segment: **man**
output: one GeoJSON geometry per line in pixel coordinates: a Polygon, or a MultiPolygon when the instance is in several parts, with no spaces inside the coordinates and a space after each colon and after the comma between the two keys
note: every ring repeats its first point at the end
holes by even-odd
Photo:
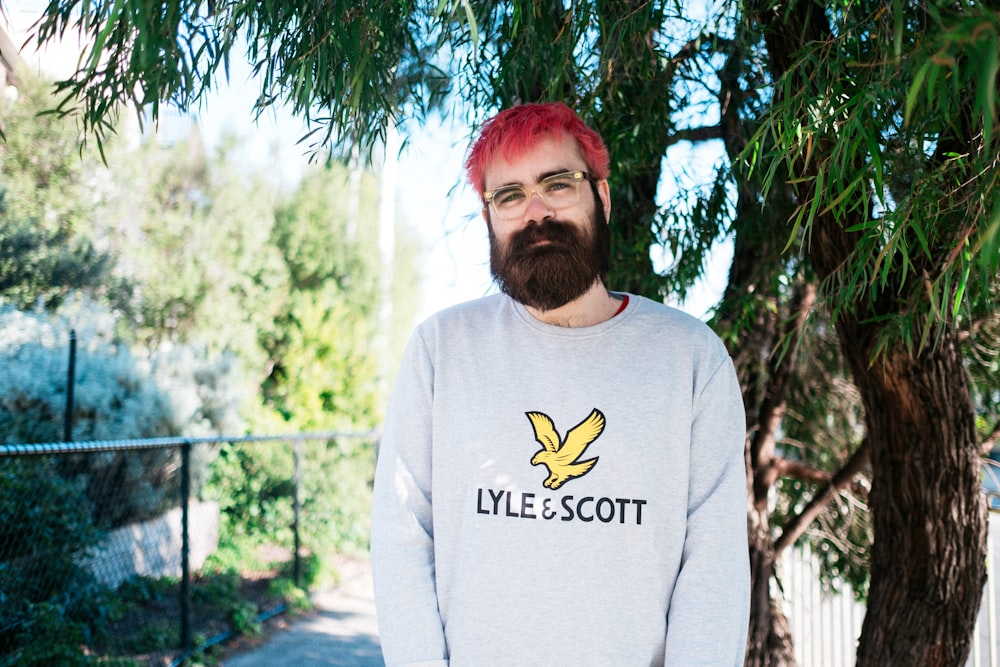
{"type": "Polygon", "coordinates": [[[602,140],[563,104],[514,106],[486,122],[465,164],[472,184],[480,192],[491,245],[491,269],[502,293],[445,310],[420,325],[410,340],[390,403],[376,472],[372,526],[372,560],[383,653],[388,667],[668,666],[743,665],[749,594],[743,406],[732,363],[719,339],[699,320],[642,297],[608,291],[610,190],[607,182],[609,159],[602,140]]]}

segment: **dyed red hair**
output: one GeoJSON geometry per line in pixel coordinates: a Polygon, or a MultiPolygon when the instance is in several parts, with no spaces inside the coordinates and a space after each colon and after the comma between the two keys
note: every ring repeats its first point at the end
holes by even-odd
{"type": "Polygon", "coordinates": [[[469,182],[481,197],[485,188],[485,169],[498,156],[507,161],[512,161],[535,145],[537,141],[546,136],[566,134],[576,142],[586,163],[589,174],[595,180],[607,179],[609,172],[609,155],[601,137],[584,123],[575,112],[562,102],[520,105],[503,110],[484,124],[478,137],[472,145],[465,165],[469,182]]]}

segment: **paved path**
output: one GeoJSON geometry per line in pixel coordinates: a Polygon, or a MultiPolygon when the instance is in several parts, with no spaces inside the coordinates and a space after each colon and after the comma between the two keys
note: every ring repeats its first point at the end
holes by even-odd
{"type": "Polygon", "coordinates": [[[384,667],[378,637],[370,570],[364,562],[349,568],[344,574],[344,583],[337,588],[314,596],[315,612],[294,621],[289,629],[275,633],[263,644],[247,653],[227,658],[221,663],[225,667],[384,667]]]}

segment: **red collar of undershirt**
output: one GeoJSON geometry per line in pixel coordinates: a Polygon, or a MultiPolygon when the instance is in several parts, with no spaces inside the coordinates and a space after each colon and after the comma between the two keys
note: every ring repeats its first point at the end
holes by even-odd
{"type": "Polygon", "coordinates": [[[629,294],[622,294],[622,302],[620,306],[613,316],[614,317],[620,314],[624,311],[627,306],[629,302],[629,294]]]}

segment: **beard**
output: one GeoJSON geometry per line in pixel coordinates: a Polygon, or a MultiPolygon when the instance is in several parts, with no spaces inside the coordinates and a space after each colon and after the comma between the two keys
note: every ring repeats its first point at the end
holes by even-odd
{"type": "Polygon", "coordinates": [[[494,279],[501,291],[522,304],[543,311],[554,310],[580,297],[598,280],[605,280],[610,267],[610,231],[602,211],[595,207],[585,227],[554,219],[531,224],[515,233],[505,242],[495,236],[492,225],[488,223],[490,246],[490,267],[494,279]],[[536,245],[541,241],[548,241],[541,245],[536,245]]]}

